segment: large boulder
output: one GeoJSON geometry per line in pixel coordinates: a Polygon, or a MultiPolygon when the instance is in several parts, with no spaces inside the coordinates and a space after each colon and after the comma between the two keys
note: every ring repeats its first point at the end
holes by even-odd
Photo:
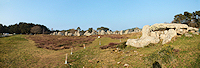
{"type": "MultiPolygon", "coordinates": [[[[148,25],[147,25],[143,27],[142,32],[142,37],[139,38],[141,39],[128,39],[126,43],[126,45],[128,45],[136,47],[142,47],[146,46],[151,43],[157,43],[161,40],[160,39],[154,36],[150,36],[150,28],[149,30],[150,26],[148,25]]],[[[153,34],[152,33],[152,35],[153,35],[153,34]]]]}
{"type": "Polygon", "coordinates": [[[142,30],[142,37],[141,38],[145,37],[150,36],[150,26],[149,25],[145,25],[142,30]]]}
{"type": "Polygon", "coordinates": [[[157,43],[161,40],[159,39],[162,39],[162,44],[165,44],[171,41],[172,39],[173,38],[177,36],[177,35],[181,35],[185,34],[185,36],[190,37],[192,37],[192,35],[186,32],[191,32],[193,34],[199,35],[198,30],[199,32],[199,29],[191,27],[188,27],[188,25],[184,24],[168,23],[169,24],[165,23],[161,23],[159,24],[155,24],[151,26],[147,25],[143,27],[142,32],[142,37],[141,37],[138,39],[128,39],[126,43],[128,45],[136,47],[142,47],[146,46],[151,43],[157,43]]]}
{"type": "Polygon", "coordinates": [[[198,28],[188,27],[187,30],[188,32],[192,31],[197,32],[200,30],[198,28]]]}
{"type": "Polygon", "coordinates": [[[176,36],[177,34],[175,30],[173,29],[169,29],[165,35],[162,39],[163,39],[162,44],[164,44],[170,42],[172,38],[176,36]]]}
{"type": "Polygon", "coordinates": [[[186,29],[182,29],[179,28],[175,29],[177,34],[183,35],[184,34],[188,32],[186,29]]]}
{"type": "Polygon", "coordinates": [[[158,24],[155,24],[150,27],[150,30],[153,31],[164,29],[177,29],[175,28],[183,29],[187,29],[188,27],[188,25],[184,24],[170,23],[162,23],[158,24]]]}

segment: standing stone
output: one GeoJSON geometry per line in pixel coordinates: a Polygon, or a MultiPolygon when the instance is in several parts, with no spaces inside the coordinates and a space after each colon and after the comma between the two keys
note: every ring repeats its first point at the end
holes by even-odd
{"type": "Polygon", "coordinates": [[[104,35],[105,33],[104,29],[103,31],[102,29],[100,35],[104,35]]]}
{"type": "Polygon", "coordinates": [[[65,36],[69,35],[68,34],[67,30],[65,33],[65,36]]]}
{"type": "Polygon", "coordinates": [[[96,35],[95,30],[93,28],[91,35],[96,35]]]}
{"type": "Polygon", "coordinates": [[[101,35],[101,30],[99,30],[98,33],[98,35],[101,35]]]}
{"type": "Polygon", "coordinates": [[[68,33],[68,36],[73,36],[73,33],[68,33]]]}
{"type": "Polygon", "coordinates": [[[129,30],[126,30],[124,34],[129,34],[129,30]]]}
{"type": "Polygon", "coordinates": [[[120,33],[120,35],[123,35],[123,30],[121,30],[120,33]]]}
{"type": "Polygon", "coordinates": [[[75,31],[73,35],[73,36],[77,36],[77,32],[75,31]]]}
{"type": "Polygon", "coordinates": [[[107,31],[107,34],[110,35],[111,33],[111,31],[107,31]]]}
{"type": "Polygon", "coordinates": [[[58,35],[59,35],[63,36],[64,34],[62,32],[58,32],[57,36],[58,35]]]}
{"type": "Polygon", "coordinates": [[[79,29],[77,32],[77,36],[81,36],[79,29]]]}
{"type": "Polygon", "coordinates": [[[57,32],[53,32],[53,35],[57,35],[57,32]]]}
{"type": "Polygon", "coordinates": [[[142,37],[141,38],[145,37],[150,36],[150,26],[149,25],[145,25],[142,30],[142,37]]]}
{"type": "Polygon", "coordinates": [[[91,32],[90,34],[87,30],[84,34],[84,36],[91,36],[91,32]]]}

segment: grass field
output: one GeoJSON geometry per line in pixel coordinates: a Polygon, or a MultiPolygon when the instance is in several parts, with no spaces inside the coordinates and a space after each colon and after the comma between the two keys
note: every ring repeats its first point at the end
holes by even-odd
{"type": "MultiPolygon", "coordinates": [[[[152,65],[154,61],[158,61],[161,65],[161,66],[165,68],[172,67],[179,67],[177,68],[187,67],[198,68],[200,64],[200,36],[187,37],[181,36],[183,37],[178,37],[176,40],[164,45],[158,44],[151,44],[147,47],[141,48],[137,48],[129,46],[123,49],[111,48],[105,49],[101,49],[98,47],[102,46],[107,45],[110,43],[121,43],[124,42],[128,39],[121,39],[122,42],[118,39],[112,39],[108,37],[104,37],[100,39],[95,39],[91,44],[87,45],[85,50],[83,47],[78,47],[78,46],[73,48],[73,52],[72,56],[71,53],[70,55],[71,49],[65,49],[54,51],[56,50],[51,50],[42,48],[38,48],[35,46],[36,44],[33,40],[27,39],[24,38],[28,36],[26,35],[15,35],[15,36],[0,38],[0,68],[17,67],[49,67],[66,67],[79,68],[86,67],[84,68],[99,67],[108,68],[112,67],[116,68],[120,68],[124,67],[124,64],[128,64],[130,68],[135,67],[152,67],[152,65]],[[66,53],[68,53],[68,64],[66,65],[64,64],[66,53]],[[99,45],[99,41],[101,41],[101,45],[99,45]],[[173,51],[176,50],[178,51],[173,51]]],[[[141,32],[137,34],[133,34],[125,35],[131,38],[138,38],[141,36],[141,32]]]]}

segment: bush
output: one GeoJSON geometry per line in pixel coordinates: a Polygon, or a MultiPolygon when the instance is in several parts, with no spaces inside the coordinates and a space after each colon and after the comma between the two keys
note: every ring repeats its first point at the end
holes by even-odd
{"type": "Polygon", "coordinates": [[[162,63],[168,63],[173,60],[174,54],[175,54],[173,50],[175,49],[169,45],[164,45],[164,46],[161,50],[157,51],[156,51],[148,56],[143,58],[144,60],[145,58],[145,60],[147,64],[147,65],[151,65],[156,61],[160,61],[162,63]]]}
{"type": "Polygon", "coordinates": [[[126,42],[124,42],[118,45],[116,46],[121,49],[125,49],[126,45],[127,47],[126,42]]]}

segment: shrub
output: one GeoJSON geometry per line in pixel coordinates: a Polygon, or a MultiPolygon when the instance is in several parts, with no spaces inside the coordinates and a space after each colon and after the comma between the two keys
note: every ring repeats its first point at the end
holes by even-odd
{"type": "Polygon", "coordinates": [[[144,60],[145,58],[145,60],[147,64],[147,65],[151,65],[156,61],[160,61],[162,63],[169,63],[172,59],[173,61],[174,54],[175,54],[173,50],[175,49],[169,45],[164,45],[164,46],[161,50],[157,51],[156,51],[148,56],[143,58],[144,60]]]}
{"type": "Polygon", "coordinates": [[[124,43],[119,44],[117,47],[121,49],[123,49],[127,46],[126,43],[127,42],[122,42],[124,43]]]}

